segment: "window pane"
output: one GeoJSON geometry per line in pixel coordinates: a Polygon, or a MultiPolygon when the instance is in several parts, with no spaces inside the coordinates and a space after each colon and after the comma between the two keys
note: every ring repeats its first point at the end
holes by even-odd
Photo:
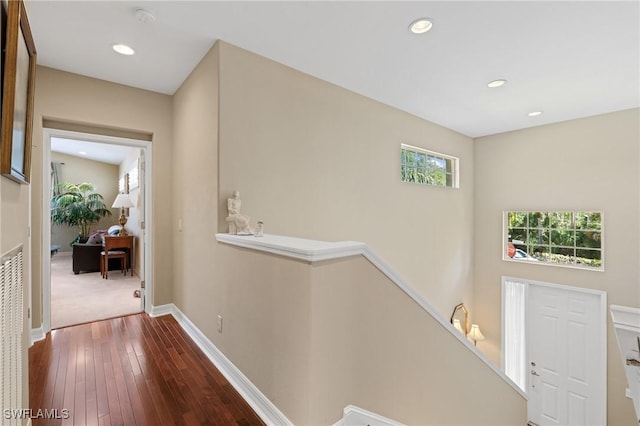
{"type": "Polygon", "coordinates": [[[453,187],[454,185],[453,180],[453,176],[451,173],[447,173],[446,176],[446,186],[453,187]]]}
{"type": "Polygon", "coordinates": [[[508,230],[510,239],[514,244],[518,243],[523,244],[527,242],[527,230],[522,228],[514,228],[508,230]]]}
{"type": "Polygon", "coordinates": [[[602,267],[602,262],[601,258],[602,254],[600,250],[595,250],[578,249],[576,252],[576,263],[594,267],[602,267]]]}
{"type": "Polygon", "coordinates": [[[575,241],[574,234],[574,230],[551,230],[551,244],[557,246],[566,246],[573,247],[575,241]]]}
{"type": "Polygon", "coordinates": [[[579,247],[588,248],[601,248],[601,233],[592,231],[576,231],[576,247],[581,248],[579,247]]]}
{"type": "Polygon", "coordinates": [[[545,212],[532,212],[528,214],[529,220],[529,227],[547,227],[549,226],[548,221],[548,214],[545,212]]]}
{"type": "Polygon", "coordinates": [[[532,256],[539,260],[547,261],[549,260],[550,248],[547,244],[543,246],[532,246],[530,253],[532,256]]]}
{"type": "Polygon", "coordinates": [[[401,180],[405,182],[412,182],[440,186],[457,187],[457,180],[454,175],[458,160],[457,158],[453,157],[440,156],[425,150],[413,149],[403,144],[401,147],[401,180]]]}
{"type": "Polygon", "coordinates": [[[543,228],[537,229],[530,229],[528,232],[528,240],[529,245],[534,244],[539,244],[537,245],[545,244],[549,244],[549,237],[548,230],[543,228]]]}
{"type": "Polygon", "coordinates": [[[598,212],[576,212],[575,215],[575,225],[576,229],[586,229],[601,230],[601,214],[598,212]]]}
{"type": "Polygon", "coordinates": [[[415,159],[414,155],[415,153],[411,151],[407,151],[406,156],[406,163],[404,163],[408,166],[415,166],[415,159]]]}
{"type": "Polygon", "coordinates": [[[509,226],[513,228],[518,227],[526,227],[527,225],[527,217],[526,213],[522,212],[509,212],[508,214],[509,226]]]}
{"type": "Polygon", "coordinates": [[[573,228],[572,216],[572,212],[550,212],[549,215],[549,220],[551,228],[558,228],[569,229],[573,228]]]}
{"type": "Polygon", "coordinates": [[[572,265],[591,268],[602,268],[602,214],[598,212],[552,212],[532,211],[530,212],[507,212],[506,216],[508,236],[506,243],[512,243],[517,250],[513,258],[523,260],[535,261],[565,265],[572,265]]]}

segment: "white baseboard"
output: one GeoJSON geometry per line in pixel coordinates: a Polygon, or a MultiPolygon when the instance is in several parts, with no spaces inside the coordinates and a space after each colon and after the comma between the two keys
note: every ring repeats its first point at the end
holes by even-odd
{"type": "Polygon", "coordinates": [[[40,327],[36,328],[32,328],[30,332],[30,346],[32,346],[35,342],[43,340],[46,338],[46,334],[44,332],[42,325],[40,327]]]}
{"type": "Polygon", "coordinates": [[[177,309],[174,304],[164,304],[166,305],[153,306],[149,314],[152,317],[156,317],[165,315],[173,313],[174,309],[177,309]]]}
{"type": "Polygon", "coordinates": [[[247,402],[260,418],[268,425],[274,425],[281,426],[293,424],[216,346],[190,321],[186,315],[173,304],[153,306],[150,315],[154,317],[171,314],[181,326],[220,371],[229,382],[247,402]]]}
{"type": "Polygon", "coordinates": [[[352,405],[346,406],[343,411],[343,418],[332,426],[366,426],[374,424],[380,426],[405,426],[404,424],[352,405]]]}

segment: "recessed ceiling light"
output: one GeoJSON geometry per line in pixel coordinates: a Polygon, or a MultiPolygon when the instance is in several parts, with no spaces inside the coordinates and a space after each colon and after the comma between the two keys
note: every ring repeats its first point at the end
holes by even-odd
{"type": "Polygon", "coordinates": [[[82,155],[86,155],[88,154],[84,151],[79,151],[79,154],[82,155]]]}
{"type": "Polygon", "coordinates": [[[122,44],[116,44],[112,46],[115,51],[120,54],[125,55],[133,55],[135,52],[132,48],[126,45],[122,44]]]}
{"type": "Polygon", "coordinates": [[[491,81],[486,85],[491,88],[495,88],[503,86],[507,81],[504,79],[499,79],[491,81]]]}
{"type": "Polygon", "coordinates": [[[431,29],[433,25],[432,21],[428,18],[421,18],[412,22],[409,27],[410,31],[415,34],[422,34],[427,32],[431,29]]]}
{"type": "Polygon", "coordinates": [[[530,117],[534,117],[542,115],[544,113],[541,111],[531,111],[533,112],[529,112],[528,115],[530,117]]]}

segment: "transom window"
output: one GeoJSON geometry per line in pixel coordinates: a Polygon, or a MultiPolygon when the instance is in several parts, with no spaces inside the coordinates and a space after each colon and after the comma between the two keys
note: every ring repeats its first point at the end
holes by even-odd
{"type": "Polygon", "coordinates": [[[458,158],[426,150],[408,145],[401,144],[401,180],[404,182],[410,182],[438,186],[458,188],[458,178],[457,174],[458,164],[458,158]]]}
{"type": "Polygon", "coordinates": [[[511,211],[505,213],[505,246],[504,259],[540,263],[586,268],[603,269],[603,224],[601,212],[583,212],[511,211]]]}

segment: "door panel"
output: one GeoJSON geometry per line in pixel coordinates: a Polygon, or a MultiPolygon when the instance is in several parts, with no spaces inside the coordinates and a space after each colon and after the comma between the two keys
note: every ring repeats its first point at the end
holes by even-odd
{"type": "Polygon", "coordinates": [[[603,330],[605,322],[602,317],[600,295],[596,294],[576,291],[558,286],[530,285],[528,303],[528,341],[530,368],[529,401],[529,419],[540,426],[551,425],[601,425],[606,423],[604,370],[605,366],[603,349],[605,342],[603,330]]]}

